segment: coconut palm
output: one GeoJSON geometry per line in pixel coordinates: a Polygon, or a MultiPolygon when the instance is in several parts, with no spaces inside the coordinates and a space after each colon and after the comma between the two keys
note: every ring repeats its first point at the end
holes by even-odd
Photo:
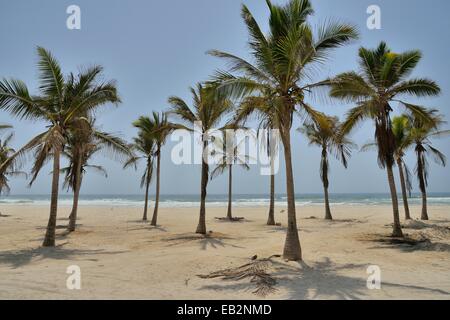
{"type": "MultiPolygon", "coordinates": [[[[17,161],[9,162],[9,165],[4,167],[2,171],[0,171],[0,195],[4,193],[10,193],[10,187],[8,183],[10,177],[24,176],[25,177],[27,176],[26,173],[19,170],[20,165],[17,161]]],[[[10,143],[14,137],[14,133],[9,133],[4,139],[0,139],[0,164],[7,162],[10,158],[16,151],[10,145],[10,143]]],[[[10,126],[3,126],[4,129],[10,128],[10,126]]]]}
{"type": "Polygon", "coordinates": [[[348,164],[348,158],[351,154],[351,150],[356,146],[349,138],[344,135],[340,134],[340,124],[337,117],[324,116],[320,121],[309,123],[305,123],[304,126],[298,129],[301,132],[309,139],[309,145],[314,145],[320,147],[321,149],[320,176],[323,184],[325,205],[325,220],[333,220],[330,208],[328,188],[329,186],[329,163],[328,158],[331,151],[343,165],[346,169],[348,164]]]}
{"type": "Polygon", "coordinates": [[[89,164],[88,161],[95,155],[101,152],[109,157],[119,161],[132,156],[128,144],[119,137],[110,133],[99,131],[95,126],[95,119],[90,120],[84,119],[80,119],[79,124],[70,130],[67,140],[67,144],[62,154],[69,159],[69,166],[60,170],[65,176],[65,186],[73,190],[74,196],[72,210],[69,219],[68,231],[75,231],[77,218],[79,196],[83,178],[86,173],[87,169],[101,173],[107,177],[107,173],[102,166],[89,164]]]}
{"type": "Polygon", "coordinates": [[[211,180],[222,174],[228,170],[228,199],[227,218],[230,222],[235,220],[232,214],[232,172],[233,166],[237,165],[246,170],[250,169],[248,164],[249,160],[249,155],[244,155],[239,152],[242,144],[245,143],[245,138],[239,141],[234,130],[227,129],[223,130],[223,139],[215,136],[214,143],[218,147],[220,160],[218,164],[211,174],[211,180]]]}
{"type": "Polygon", "coordinates": [[[145,160],[146,164],[145,170],[141,178],[141,188],[145,188],[145,196],[144,205],[143,222],[148,220],[147,210],[148,212],[148,200],[150,183],[151,183],[153,175],[154,163],[156,144],[153,136],[147,132],[139,128],[138,136],[134,138],[132,143],[131,148],[134,153],[134,155],[125,163],[124,168],[131,166],[137,167],[137,163],[141,160],[145,160]]]}
{"type": "Polygon", "coordinates": [[[403,235],[400,223],[397,194],[393,172],[393,167],[395,163],[395,157],[396,143],[392,128],[391,113],[393,109],[393,103],[404,106],[407,113],[429,124],[431,120],[424,107],[411,104],[399,99],[399,97],[408,95],[416,97],[434,96],[440,94],[440,88],[434,81],[427,79],[407,79],[423,56],[419,51],[410,51],[403,53],[394,53],[388,47],[383,41],[375,50],[360,48],[359,53],[359,59],[360,71],[344,73],[338,76],[332,81],[331,96],[357,104],[348,113],[343,126],[343,132],[347,133],[351,131],[361,122],[367,119],[373,120],[375,124],[375,139],[378,151],[378,162],[381,168],[386,169],[392,201],[393,213],[393,237],[402,237],[403,235]]]}
{"type": "Polygon", "coordinates": [[[197,84],[197,87],[190,89],[192,95],[193,103],[192,108],[181,98],[173,96],[168,99],[171,106],[169,114],[174,116],[189,126],[194,126],[196,130],[200,131],[201,136],[202,150],[201,191],[199,222],[195,233],[206,234],[206,204],[207,188],[209,177],[208,148],[211,138],[211,130],[215,129],[219,129],[220,121],[231,112],[233,107],[232,103],[226,94],[222,94],[217,91],[215,86],[197,84]]]}
{"type": "Polygon", "coordinates": [[[416,168],[416,172],[419,183],[419,187],[422,195],[422,203],[421,220],[429,220],[427,205],[427,193],[426,189],[428,185],[429,165],[428,158],[431,157],[439,165],[446,167],[446,156],[432,145],[432,139],[450,135],[450,130],[439,130],[440,126],[444,124],[445,122],[441,116],[436,114],[437,110],[429,110],[428,113],[433,121],[431,122],[425,122],[420,118],[411,118],[411,124],[410,135],[413,142],[417,160],[416,168]]]}
{"type": "Polygon", "coordinates": [[[145,117],[140,117],[135,123],[134,121],[134,126],[152,136],[155,143],[156,171],[156,183],[155,202],[153,216],[151,222],[152,227],[157,225],[158,210],[159,208],[160,188],[161,148],[165,143],[170,133],[177,128],[177,126],[169,122],[166,113],[161,113],[153,112],[151,118],[145,117]]]}
{"type": "Polygon", "coordinates": [[[305,102],[305,97],[316,84],[309,82],[311,71],[316,71],[319,63],[323,63],[332,49],[342,46],[358,36],[356,29],[350,25],[338,23],[328,23],[319,28],[316,36],[307,20],[313,13],[313,9],[309,0],[291,0],[283,6],[274,4],[267,0],[267,5],[270,12],[269,25],[269,33],[265,35],[249,10],[244,4],[242,8],[242,16],[249,32],[250,36],[249,44],[254,63],[225,52],[214,50],[210,54],[228,60],[230,67],[229,71],[219,71],[213,81],[221,83],[220,90],[232,93],[237,97],[258,93],[263,97],[270,97],[272,107],[276,110],[281,138],[284,148],[286,171],[288,214],[287,233],[283,256],[288,260],[301,260],[301,250],[296,219],[294,180],[292,166],[290,137],[294,114],[299,112],[304,113],[311,117],[315,117],[315,110],[305,102]]]}
{"type": "Polygon", "coordinates": [[[275,162],[279,148],[279,137],[277,114],[268,93],[266,96],[251,96],[245,97],[238,107],[236,117],[237,121],[244,123],[252,116],[256,117],[258,124],[258,138],[266,152],[270,163],[270,198],[267,225],[272,226],[276,224],[274,211],[275,207],[275,162]]]}
{"type": "MultiPolygon", "coordinates": [[[[395,147],[394,160],[398,167],[401,188],[405,214],[405,220],[410,220],[411,218],[408,200],[408,194],[411,195],[412,186],[410,170],[404,161],[404,157],[407,150],[413,142],[409,133],[410,131],[409,126],[410,128],[409,118],[405,115],[400,115],[402,116],[393,117],[392,122],[392,130],[395,141],[395,147]]],[[[365,151],[378,147],[375,141],[364,145],[361,149],[361,151],[365,151]]]]}
{"type": "MultiPolygon", "coordinates": [[[[38,120],[46,122],[46,130],[33,138],[10,159],[12,160],[34,150],[35,160],[32,170],[32,184],[50,155],[53,157],[53,170],[49,219],[45,236],[42,246],[55,246],[55,236],[57,213],[57,207],[59,186],[60,160],[61,153],[66,143],[67,134],[71,127],[75,125],[80,116],[90,114],[101,106],[110,103],[120,103],[115,83],[111,81],[107,82],[98,82],[102,72],[102,67],[96,66],[83,70],[77,75],[71,73],[65,78],[62,72],[60,65],[50,52],[39,46],[37,50],[39,58],[38,64],[39,74],[39,96],[31,95],[25,83],[15,79],[0,81],[0,109],[4,110],[21,119],[38,120]]],[[[10,160],[2,165],[7,166],[10,160]]]]}

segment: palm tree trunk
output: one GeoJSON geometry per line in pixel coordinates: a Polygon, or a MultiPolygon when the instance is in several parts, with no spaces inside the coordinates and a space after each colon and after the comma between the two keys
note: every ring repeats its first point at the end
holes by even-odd
{"type": "Polygon", "coordinates": [[[147,213],[148,209],[148,200],[150,181],[150,176],[149,178],[150,171],[150,167],[147,168],[147,169],[146,186],[145,195],[144,210],[143,217],[143,221],[147,221],[148,219],[147,213]]]}
{"type": "Polygon", "coordinates": [[[160,162],[161,158],[160,145],[158,148],[157,163],[157,167],[156,186],[155,205],[152,219],[151,224],[152,226],[156,226],[157,224],[157,220],[159,204],[160,190],[160,162]]]}
{"type": "Polygon", "coordinates": [[[325,219],[328,220],[333,220],[332,214],[331,213],[329,201],[328,186],[325,185],[325,182],[324,184],[324,190],[325,208],[325,219]]]}
{"type": "Polygon", "coordinates": [[[76,171],[75,182],[75,187],[73,201],[73,205],[71,213],[69,217],[69,222],[68,231],[71,232],[75,231],[76,227],[77,216],[77,212],[79,199],[79,195],[81,187],[81,156],[78,160],[76,171]]]}
{"type": "Polygon", "coordinates": [[[274,216],[274,212],[275,192],[275,176],[273,173],[273,165],[271,169],[272,171],[270,177],[270,201],[268,218],[267,225],[272,226],[276,224],[274,216]]]}
{"type": "Polygon", "coordinates": [[[421,160],[423,159],[423,155],[422,151],[419,150],[417,153],[417,170],[419,181],[419,187],[421,191],[422,197],[422,205],[421,220],[429,220],[427,209],[427,200],[426,185],[424,171],[425,162],[421,160]]]}
{"type": "Polygon", "coordinates": [[[232,165],[229,165],[229,179],[228,184],[229,182],[228,189],[228,206],[227,215],[227,219],[231,220],[233,219],[232,214],[232,165]]]}
{"type": "Polygon", "coordinates": [[[43,244],[44,247],[54,247],[55,245],[56,221],[57,217],[58,197],[59,185],[60,163],[60,157],[61,149],[57,145],[54,149],[53,165],[52,182],[51,197],[50,210],[50,214],[43,244]]]}
{"type": "Polygon", "coordinates": [[[427,210],[427,195],[426,190],[425,188],[422,192],[422,207],[421,220],[425,220],[425,221],[429,220],[429,218],[427,210]]]}
{"type": "Polygon", "coordinates": [[[394,177],[392,166],[392,164],[387,164],[386,167],[388,179],[391,195],[393,210],[393,216],[394,220],[393,227],[393,231],[392,236],[395,237],[403,237],[403,233],[401,227],[399,215],[398,201],[397,194],[394,177]]]}
{"type": "Polygon", "coordinates": [[[403,201],[405,214],[405,218],[406,220],[410,220],[411,218],[409,209],[408,198],[407,194],[405,178],[404,173],[403,163],[401,158],[397,158],[397,163],[399,171],[400,180],[401,184],[403,201]]]}
{"type": "Polygon", "coordinates": [[[281,133],[284,147],[284,151],[286,170],[287,197],[288,213],[288,219],[287,232],[283,255],[284,259],[291,261],[297,261],[302,260],[302,255],[300,243],[297,226],[296,215],[295,198],[294,181],[292,163],[291,154],[290,131],[289,129],[284,128],[281,133]]]}
{"type": "Polygon", "coordinates": [[[322,149],[321,170],[321,174],[324,190],[325,213],[325,219],[327,220],[331,220],[333,219],[331,213],[329,202],[329,198],[328,189],[329,185],[328,174],[328,161],[327,159],[328,155],[327,150],[327,146],[323,145],[322,149]]]}
{"type": "Polygon", "coordinates": [[[196,231],[196,233],[201,234],[206,234],[206,198],[207,194],[208,172],[208,165],[203,159],[202,161],[202,165],[201,190],[201,200],[200,207],[199,222],[196,231]]]}

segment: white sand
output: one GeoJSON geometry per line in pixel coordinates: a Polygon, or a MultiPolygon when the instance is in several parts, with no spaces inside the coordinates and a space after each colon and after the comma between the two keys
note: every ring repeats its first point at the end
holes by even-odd
{"type": "MultiPolygon", "coordinates": [[[[120,299],[258,299],[253,293],[254,287],[248,279],[237,282],[217,279],[201,279],[195,276],[248,263],[253,255],[264,257],[281,253],[285,237],[284,227],[265,227],[266,208],[241,208],[233,210],[236,216],[245,216],[248,221],[238,223],[216,222],[213,217],[226,215],[226,208],[207,209],[208,229],[216,232],[216,237],[203,239],[193,235],[197,221],[198,209],[161,209],[158,229],[140,222],[141,208],[107,207],[80,207],[79,231],[67,236],[63,236],[64,228],[58,228],[57,249],[40,248],[48,216],[48,207],[25,206],[0,206],[0,211],[7,216],[0,217],[0,299],[7,299],[120,299]],[[66,268],[71,265],[81,266],[82,290],[67,290],[66,285],[66,268]]],[[[430,207],[430,216],[434,219],[426,224],[418,222],[409,225],[414,228],[403,230],[416,239],[428,237],[429,241],[415,247],[374,241],[390,233],[391,212],[388,206],[338,206],[334,208],[335,223],[321,220],[323,210],[321,206],[298,207],[300,233],[305,263],[286,263],[278,258],[270,271],[277,281],[276,292],[266,298],[275,299],[450,299],[450,207],[430,207]],[[382,290],[369,290],[366,286],[368,265],[378,265],[381,269],[382,290]],[[314,215],[319,219],[306,219],[314,215]]],[[[70,208],[64,207],[59,210],[58,226],[65,226],[70,208]]],[[[284,226],[287,215],[277,208],[276,217],[284,226]]],[[[418,217],[420,207],[412,207],[413,216],[418,217]]]]}

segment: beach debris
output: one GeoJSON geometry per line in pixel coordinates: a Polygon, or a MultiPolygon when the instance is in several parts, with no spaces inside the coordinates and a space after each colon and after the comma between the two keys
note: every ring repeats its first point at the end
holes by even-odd
{"type": "Polygon", "coordinates": [[[258,296],[264,297],[276,291],[275,285],[278,284],[276,280],[269,272],[272,262],[273,264],[272,258],[281,257],[280,255],[272,255],[270,258],[258,259],[256,255],[251,258],[252,262],[243,265],[238,267],[220,270],[206,275],[196,275],[202,279],[208,279],[221,278],[226,281],[240,281],[246,279],[250,279],[250,284],[254,285],[256,288],[252,293],[258,296]]]}

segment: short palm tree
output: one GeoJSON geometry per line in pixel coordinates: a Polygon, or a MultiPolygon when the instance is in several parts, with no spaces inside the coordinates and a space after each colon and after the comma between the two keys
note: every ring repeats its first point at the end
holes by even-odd
{"type": "MultiPolygon", "coordinates": [[[[42,246],[55,246],[55,237],[60,167],[60,157],[66,142],[68,133],[80,117],[90,114],[101,106],[110,103],[119,103],[120,99],[114,82],[100,82],[99,78],[102,73],[102,67],[96,66],[81,71],[77,76],[71,73],[65,78],[62,72],[60,65],[50,52],[39,46],[37,50],[39,58],[38,64],[39,72],[39,96],[32,96],[27,87],[22,81],[13,79],[0,81],[0,109],[4,110],[21,119],[38,120],[46,122],[46,130],[32,139],[13,156],[11,160],[27,152],[35,150],[35,162],[31,172],[33,176],[30,185],[34,182],[49,155],[53,155],[53,169],[51,198],[49,219],[45,236],[42,246]]],[[[8,166],[8,162],[2,165],[8,166]]]]}
{"type": "Polygon", "coordinates": [[[404,157],[407,150],[411,145],[412,141],[411,137],[409,133],[409,126],[410,126],[408,118],[405,114],[392,119],[392,129],[395,140],[395,149],[394,158],[396,162],[398,167],[403,200],[405,215],[405,220],[410,220],[411,218],[408,201],[408,194],[411,194],[412,187],[409,169],[404,161],[404,157]]]}
{"type": "Polygon", "coordinates": [[[227,218],[230,222],[235,220],[232,214],[232,174],[233,166],[237,165],[246,170],[250,169],[249,164],[249,156],[247,155],[239,154],[240,146],[246,141],[243,139],[239,141],[234,130],[223,130],[223,139],[215,137],[214,142],[220,151],[219,154],[220,159],[218,164],[211,174],[211,179],[212,179],[222,174],[228,170],[228,199],[227,218]]]}
{"type": "Polygon", "coordinates": [[[392,201],[394,222],[392,236],[401,238],[403,235],[400,223],[397,194],[393,172],[395,160],[396,143],[392,128],[391,113],[395,102],[405,107],[407,113],[419,118],[428,124],[431,120],[423,107],[411,104],[399,99],[398,97],[408,95],[417,97],[434,96],[440,94],[440,88],[434,81],[426,79],[407,79],[422,57],[420,51],[411,51],[403,53],[393,53],[383,41],[375,50],[360,48],[359,57],[360,72],[349,72],[341,74],[332,80],[331,96],[337,98],[354,103],[358,105],[348,112],[347,118],[343,124],[343,132],[348,133],[362,121],[369,119],[373,120],[375,125],[375,139],[378,150],[378,162],[381,168],[386,168],[392,201]]]}
{"type": "Polygon", "coordinates": [[[328,188],[329,188],[329,154],[331,151],[346,169],[348,165],[348,158],[351,154],[351,150],[356,146],[347,136],[340,133],[340,124],[337,117],[331,117],[323,115],[323,118],[318,121],[311,123],[305,123],[303,127],[299,128],[299,131],[303,133],[308,139],[310,145],[314,145],[321,148],[320,176],[323,184],[325,205],[325,220],[333,220],[330,208],[328,188]]]}
{"type": "Polygon", "coordinates": [[[270,97],[272,107],[276,110],[281,138],[284,147],[288,212],[287,235],[283,255],[286,260],[302,260],[296,217],[294,181],[291,154],[291,131],[294,114],[305,113],[311,117],[315,117],[315,112],[311,106],[306,103],[305,96],[318,84],[309,82],[310,71],[316,71],[319,64],[324,62],[332,49],[339,47],[358,37],[356,29],[352,25],[337,23],[329,23],[319,28],[316,36],[307,20],[313,13],[313,9],[309,0],[290,0],[284,5],[275,5],[271,1],[266,0],[267,5],[270,12],[269,25],[269,33],[265,35],[246,5],[242,5],[242,15],[250,36],[249,44],[254,63],[249,62],[232,54],[215,50],[209,53],[229,61],[230,70],[226,72],[220,71],[213,80],[221,84],[220,89],[233,94],[237,97],[259,93],[263,97],[270,97]]]}
{"type": "Polygon", "coordinates": [[[277,113],[275,108],[271,102],[270,93],[266,95],[245,97],[238,107],[237,111],[236,120],[243,123],[248,120],[249,117],[254,116],[258,122],[258,138],[265,150],[270,163],[270,198],[267,225],[272,226],[276,224],[275,217],[275,159],[278,153],[280,140],[278,128],[279,124],[277,117],[277,113]]]}
{"type": "MultiPolygon", "coordinates": [[[[10,187],[8,183],[10,177],[22,176],[27,177],[26,173],[19,170],[20,165],[17,161],[9,162],[9,165],[4,167],[2,171],[0,171],[0,195],[4,193],[10,193],[10,187]]],[[[10,158],[16,151],[9,145],[12,140],[14,135],[13,133],[9,133],[4,139],[0,139],[0,164],[7,162],[10,158]]],[[[9,126],[5,126],[4,129],[11,127],[9,126]]]]}
{"type": "Polygon", "coordinates": [[[136,127],[152,136],[155,143],[156,171],[156,183],[155,202],[153,216],[151,222],[151,226],[156,226],[157,222],[159,205],[160,193],[160,180],[161,158],[161,148],[165,143],[170,133],[178,127],[170,123],[168,120],[166,113],[161,113],[153,112],[151,118],[145,117],[140,117],[137,121],[132,124],[136,127]]]}
{"type": "Polygon", "coordinates": [[[145,170],[141,178],[141,188],[145,188],[145,196],[144,205],[143,222],[148,220],[147,210],[148,212],[148,204],[149,190],[150,184],[152,180],[154,167],[154,161],[156,145],[155,141],[152,135],[145,131],[139,128],[138,137],[133,138],[133,142],[131,146],[131,150],[133,151],[134,155],[125,163],[124,168],[131,166],[137,167],[137,163],[141,160],[145,160],[146,163],[145,170]]]}
{"type": "Polygon", "coordinates": [[[414,146],[417,160],[416,168],[416,172],[419,183],[419,187],[422,194],[422,203],[421,220],[429,220],[427,204],[427,190],[428,183],[429,167],[427,158],[430,157],[438,164],[444,167],[446,166],[446,156],[432,145],[432,139],[450,135],[450,130],[439,130],[440,126],[445,123],[441,116],[436,114],[437,110],[429,110],[428,112],[433,120],[432,122],[424,122],[419,118],[412,118],[411,121],[412,125],[410,131],[411,138],[414,146]]]}
{"type": "Polygon", "coordinates": [[[87,169],[90,169],[101,173],[107,176],[105,169],[102,166],[89,164],[88,161],[95,155],[101,152],[106,155],[114,159],[121,161],[132,156],[128,144],[116,135],[98,130],[95,126],[95,119],[90,120],[84,119],[80,119],[79,124],[75,127],[71,129],[68,135],[67,144],[62,154],[69,159],[69,166],[60,170],[65,176],[65,185],[74,191],[72,210],[69,219],[68,231],[75,231],[76,226],[79,198],[82,181],[87,169]]]}
{"type": "Polygon", "coordinates": [[[210,130],[219,128],[221,120],[232,111],[233,105],[227,95],[221,94],[217,91],[215,86],[197,84],[197,88],[191,88],[191,92],[193,101],[193,106],[189,107],[187,103],[179,97],[173,96],[168,99],[171,106],[169,114],[174,116],[189,126],[197,127],[201,134],[203,155],[202,156],[201,181],[201,194],[199,222],[195,233],[206,234],[206,205],[207,187],[209,178],[208,147],[211,141],[210,130]]]}

